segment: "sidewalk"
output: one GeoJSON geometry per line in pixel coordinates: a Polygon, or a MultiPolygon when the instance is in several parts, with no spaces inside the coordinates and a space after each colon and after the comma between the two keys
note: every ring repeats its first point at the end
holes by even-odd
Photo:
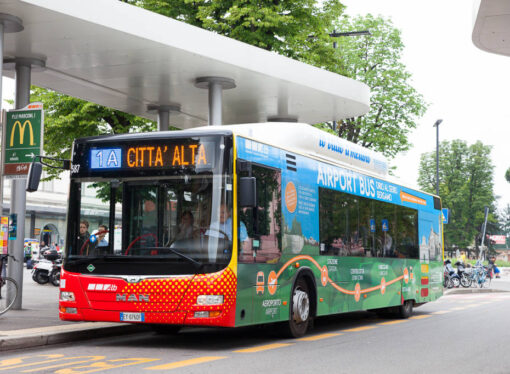
{"type": "Polygon", "coordinates": [[[60,343],[81,339],[94,338],[102,336],[126,334],[140,331],[142,327],[130,324],[95,322],[73,322],[61,321],[58,316],[58,306],[59,288],[50,284],[40,285],[32,280],[30,271],[24,268],[22,310],[11,310],[0,316],[0,351],[60,343]]]}
{"type": "MultiPolygon", "coordinates": [[[[40,285],[34,282],[31,277],[31,271],[24,269],[22,310],[11,310],[0,317],[0,351],[26,348],[106,336],[126,334],[144,331],[147,327],[129,324],[96,322],[68,322],[59,320],[58,313],[58,304],[59,288],[50,284],[40,285]]],[[[493,279],[490,289],[468,288],[445,290],[445,295],[468,293],[491,292],[510,292],[510,274],[506,274],[500,279],[493,279]]]]}

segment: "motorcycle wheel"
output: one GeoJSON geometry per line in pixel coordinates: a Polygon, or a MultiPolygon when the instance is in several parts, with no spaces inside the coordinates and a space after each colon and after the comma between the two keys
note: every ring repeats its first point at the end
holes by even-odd
{"type": "Polygon", "coordinates": [[[451,279],[453,284],[453,288],[454,287],[456,288],[460,286],[460,279],[457,277],[455,277],[451,279]]]}
{"type": "Polygon", "coordinates": [[[471,286],[472,280],[465,275],[462,275],[461,280],[460,278],[460,283],[463,287],[468,288],[471,286]]]}
{"type": "Polygon", "coordinates": [[[56,287],[59,287],[60,285],[60,271],[58,271],[54,273],[53,272],[50,278],[50,282],[56,287]]]}
{"type": "Polygon", "coordinates": [[[40,284],[45,284],[49,282],[49,277],[45,274],[41,272],[37,272],[34,274],[35,280],[36,282],[40,284]]]}
{"type": "Polygon", "coordinates": [[[447,280],[447,288],[450,289],[454,287],[454,285],[452,280],[451,278],[447,280]]]}

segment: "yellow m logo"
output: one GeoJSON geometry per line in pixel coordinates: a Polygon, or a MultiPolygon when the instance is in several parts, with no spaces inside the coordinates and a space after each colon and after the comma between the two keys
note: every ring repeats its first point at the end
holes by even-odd
{"type": "Polygon", "coordinates": [[[11,134],[10,141],[10,145],[12,148],[14,141],[14,135],[18,126],[20,133],[20,135],[19,140],[20,140],[19,144],[22,145],[24,142],[24,134],[25,128],[28,124],[30,131],[30,145],[34,147],[34,138],[32,125],[30,121],[26,120],[22,126],[20,121],[16,121],[14,124],[11,134]]]}

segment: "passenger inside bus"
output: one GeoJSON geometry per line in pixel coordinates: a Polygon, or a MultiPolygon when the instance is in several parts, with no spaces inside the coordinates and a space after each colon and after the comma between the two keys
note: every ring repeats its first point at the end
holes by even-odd
{"type": "Polygon", "coordinates": [[[179,225],[178,231],[176,235],[176,240],[179,240],[190,239],[193,237],[194,227],[194,218],[192,213],[188,209],[181,214],[181,221],[179,225]]]}

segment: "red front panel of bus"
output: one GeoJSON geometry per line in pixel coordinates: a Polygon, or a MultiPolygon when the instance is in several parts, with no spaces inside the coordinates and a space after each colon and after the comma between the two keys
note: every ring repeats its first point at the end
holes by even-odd
{"type": "Polygon", "coordinates": [[[61,320],[121,322],[121,313],[138,313],[142,318],[140,322],[151,323],[234,327],[237,278],[229,267],[219,272],[210,274],[203,274],[165,278],[145,279],[135,283],[129,283],[123,279],[91,276],[66,272],[62,275],[61,292],[73,292],[75,301],[60,301],[59,315],[61,320]],[[225,301],[220,305],[197,305],[197,299],[198,295],[223,295],[225,301]],[[209,312],[213,317],[195,317],[195,312],[209,312]]]}

